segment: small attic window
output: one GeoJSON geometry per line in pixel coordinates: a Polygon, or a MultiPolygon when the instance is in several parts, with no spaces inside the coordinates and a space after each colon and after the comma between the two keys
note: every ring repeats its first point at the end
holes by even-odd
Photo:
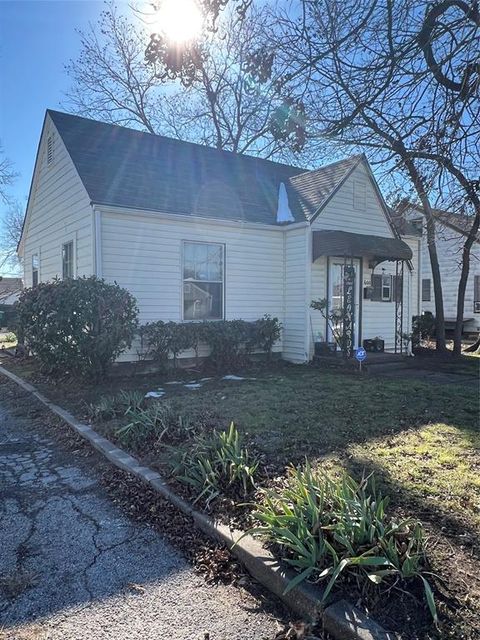
{"type": "Polygon", "coordinates": [[[50,134],[47,139],[47,165],[49,165],[53,164],[54,158],[54,141],[53,134],[50,134]]]}

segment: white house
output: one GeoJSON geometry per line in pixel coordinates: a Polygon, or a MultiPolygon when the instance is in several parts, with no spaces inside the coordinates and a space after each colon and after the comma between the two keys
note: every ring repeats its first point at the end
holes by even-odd
{"type": "MultiPolygon", "coordinates": [[[[472,219],[466,216],[440,210],[434,210],[436,225],[436,245],[441,276],[445,319],[447,328],[453,328],[456,319],[458,290],[461,269],[462,251],[468,232],[472,224],[472,219]]],[[[480,233],[471,248],[469,277],[466,288],[464,314],[464,332],[476,332],[480,330],[480,233]]],[[[430,312],[435,316],[435,300],[432,279],[432,274],[426,236],[425,221],[420,208],[410,206],[405,212],[406,217],[422,231],[421,253],[420,258],[421,286],[421,312],[430,312]]]]}
{"type": "MultiPolygon", "coordinates": [[[[19,253],[23,259],[26,287],[57,277],[74,277],[93,274],[128,288],[137,299],[142,323],[155,320],[192,321],[200,319],[256,319],[266,314],[279,317],[284,327],[277,349],[287,361],[304,362],[312,358],[314,341],[332,337],[320,312],[309,309],[312,299],[328,298],[330,308],[350,303],[353,326],[353,347],[366,339],[381,337],[388,351],[403,348],[401,334],[409,329],[412,316],[419,312],[419,237],[414,233],[400,238],[365,157],[355,156],[312,171],[201,146],[48,110],[42,129],[19,253]],[[346,289],[343,284],[350,273],[353,277],[346,289]]],[[[135,349],[123,359],[134,359],[135,349]]]]}

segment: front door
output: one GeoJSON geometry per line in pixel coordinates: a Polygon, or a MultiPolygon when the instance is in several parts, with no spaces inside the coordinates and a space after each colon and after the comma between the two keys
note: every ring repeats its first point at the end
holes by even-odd
{"type": "MultiPolygon", "coordinates": [[[[335,328],[335,332],[339,335],[343,335],[343,311],[344,307],[349,301],[345,299],[346,288],[345,287],[346,279],[350,277],[352,281],[351,302],[353,310],[352,319],[353,323],[352,330],[353,348],[359,347],[359,322],[360,300],[360,259],[353,260],[341,258],[330,258],[329,262],[328,313],[336,312],[334,316],[338,317],[338,322],[335,328]]],[[[332,329],[329,325],[328,330],[328,340],[335,340],[332,329]]]]}

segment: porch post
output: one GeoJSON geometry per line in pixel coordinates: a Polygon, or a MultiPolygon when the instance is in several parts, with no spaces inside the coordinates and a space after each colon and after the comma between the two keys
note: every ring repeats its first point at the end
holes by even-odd
{"type": "Polygon", "coordinates": [[[343,354],[345,358],[351,358],[353,355],[353,339],[354,319],[355,307],[354,309],[355,273],[353,256],[350,257],[350,264],[347,264],[347,258],[345,255],[344,260],[344,269],[343,280],[344,294],[343,317],[343,354]]]}
{"type": "Polygon", "coordinates": [[[403,291],[404,269],[404,260],[396,261],[395,278],[395,289],[394,293],[395,297],[395,353],[400,352],[402,355],[404,350],[403,331],[403,291]]]}

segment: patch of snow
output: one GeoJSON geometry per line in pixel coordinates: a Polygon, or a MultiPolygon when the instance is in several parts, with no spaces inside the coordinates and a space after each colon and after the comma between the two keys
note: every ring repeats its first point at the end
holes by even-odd
{"type": "Polygon", "coordinates": [[[164,383],[167,385],[176,385],[183,384],[183,382],[179,381],[171,381],[164,383]]]}
{"type": "Polygon", "coordinates": [[[212,380],[212,377],[204,377],[199,380],[199,382],[203,382],[212,380]]]}
{"type": "Polygon", "coordinates": [[[158,390],[154,391],[150,391],[145,394],[145,398],[159,398],[165,395],[165,391],[161,390],[158,390]]]}
{"type": "Polygon", "coordinates": [[[295,220],[290,208],[288,200],[288,196],[285,185],[282,181],[279,186],[278,201],[277,214],[276,219],[277,223],[294,222],[295,220]]]}
{"type": "Polygon", "coordinates": [[[189,384],[185,384],[184,386],[189,389],[197,389],[202,387],[202,384],[200,383],[187,383],[189,384]]]}
{"type": "Polygon", "coordinates": [[[227,380],[240,381],[245,380],[245,378],[240,376],[233,375],[229,374],[231,375],[226,375],[221,379],[227,380]]]}

